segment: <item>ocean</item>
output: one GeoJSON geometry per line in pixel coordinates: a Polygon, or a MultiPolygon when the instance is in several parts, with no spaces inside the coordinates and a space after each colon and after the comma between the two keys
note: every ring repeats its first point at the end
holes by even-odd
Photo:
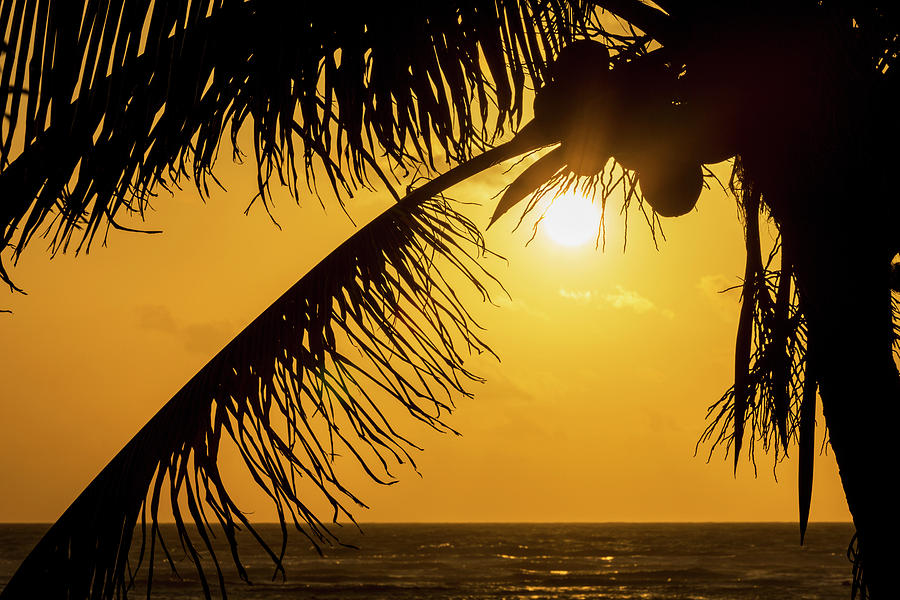
{"type": "MultiPolygon", "coordinates": [[[[799,545],[798,525],[785,523],[759,524],[567,524],[363,524],[361,533],[348,526],[335,529],[342,542],[358,546],[325,548],[321,557],[297,536],[293,536],[286,559],[287,581],[272,581],[271,561],[253,543],[242,544],[242,554],[254,585],[245,585],[229,570],[228,597],[238,599],[395,600],[418,599],[462,600],[589,599],[630,600],[847,600],[850,596],[850,565],[845,554],[852,531],[851,524],[810,524],[805,547],[799,545]]],[[[0,525],[0,582],[5,584],[20,561],[49,525],[7,525],[0,525]]],[[[159,563],[154,576],[153,597],[168,600],[203,597],[190,563],[175,543],[175,563],[185,580],[173,576],[166,565],[159,563]]],[[[262,525],[259,530],[270,539],[280,539],[277,525],[262,525]]],[[[230,554],[224,551],[219,558],[230,566],[230,554]]],[[[144,590],[135,590],[129,596],[144,598],[144,590]]],[[[170,540],[174,530],[165,525],[170,540]]],[[[217,593],[214,573],[211,582],[217,593]]]]}

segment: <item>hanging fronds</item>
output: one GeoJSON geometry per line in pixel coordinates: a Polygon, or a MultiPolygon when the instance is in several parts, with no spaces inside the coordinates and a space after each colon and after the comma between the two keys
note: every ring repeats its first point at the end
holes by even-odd
{"type": "MultiPolygon", "coordinates": [[[[252,130],[252,155],[258,170],[258,196],[268,205],[273,178],[299,197],[322,177],[341,201],[374,179],[389,187],[392,179],[375,161],[382,156],[403,174],[412,165],[463,161],[521,119],[525,88],[541,84],[546,62],[572,34],[582,11],[571,3],[530,0],[474,0],[457,4],[402,1],[385,4],[278,3],[255,0],[180,0],[173,2],[118,0],[111,3],[1,0],[0,25],[8,50],[0,67],[3,111],[9,117],[0,139],[0,255],[16,259],[35,235],[49,235],[52,251],[87,249],[99,230],[116,225],[123,212],[141,214],[157,187],[176,186],[189,175],[205,196],[223,137],[230,137],[234,156],[239,159],[238,134],[245,125],[252,130]]],[[[5,263],[0,262],[0,278],[10,283],[5,263]]]]}
{"type": "MultiPolygon", "coordinates": [[[[764,452],[773,451],[775,464],[786,457],[791,443],[797,443],[799,456],[798,495],[801,543],[805,535],[809,514],[813,472],[817,378],[808,325],[794,280],[789,247],[779,237],[763,264],[759,228],[762,206],[759,192],[750,184],[740,190],[744,215],[746,250],[746,265],[743,283],[735,355],[734,383],[717,403],[710,407],[707,416],[709,422],[697,445],[710,443],[709,456],[719,445],[724,445],[726,454],[732,451],[735,471],[744,441],[748,443],[748,456],[756,469],[756,443],[760,443],[764,452]]],[[[736,177],[742,176],[739,160],[735,168],[736,177]]]]}
{"type": "Polygon", "coordinates": [[[859,598],[859,600],[869,600],[871,596],[865,583],[865,579],[863,569],[863,558],[859,543],[858,533],[854,533],[849,544],[847,552],[847,558],[852,564],[852,578],[851,597],[854,599],[859,598]]]}
{"type": "Polygon", "coordinates": [[[886,2],[855,2],[843,0],[824,3],[827,7],[841,15],[842,19],[854,33],[854,40],[859,46],[860,53],[867,58],[872,69],[881,74],[897,68],[896,62],[900,53],[900,11],[894,3],[886,2]]]}
{"type": "Polygon", "coordinates": [[[426,188],[383,213],[340,246],[270,306],[190,380],[123,449],[77,499],[37,545],[7,585],[0,597],[110,598],[124,595],[142,564],[129,564],[129,550],[137,543],[147,574],[148,593],[160,555],[170,556],[158,526],[160,505],[168,498],[180,542],[198,571],[205,595],[211,596],[211,575],[225,594],[223,567],[210,539],[220,530],[227,537],[238,575],[247,580],[235,534],[242,528],[253,534],[281,573],[285,545],[273,550],[258,534],[234,500],[217,462],[222,444],[233,443],[256,484],[265,492],[279,515],[285,540],[291,523],[316,545],[332,541],[332,534],[309,507],[316,495],[331,507],[333,520],[350,518],[362,501],[341,483],[335,468],[336,455],[357,463],[374,482],[389,483],[395,466],[414,463],[410,451],[416,447],[389,419],[391,402],[413,419],[439,431],[451,431],[441,419],[452,408],[452,395],[467,394],[465,383],[478,379],[463,365],[467,354],[490,352],[462,301],[459,282],[468,282],[483,299],[490,299],[484,283],[494,281],[474,260],[485,251],[480,233],[449,201],[431,198],[426,188]],[[206,552],[214,564],[212,573],[200,561],[206,552]]]}

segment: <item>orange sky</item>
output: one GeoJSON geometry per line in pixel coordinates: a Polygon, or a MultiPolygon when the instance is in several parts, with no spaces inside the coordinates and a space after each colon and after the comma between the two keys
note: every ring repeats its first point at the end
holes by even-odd
{"type": "MultiPolygon", "coordinates": [[[[486,235],[489,248],[510,259],[489,263],[513,297],[474,308],[502,362],[478,356],[471,364],[489,382],[474,388],[476,399],[462,399],[450,422],[464,437],[439,436],[405,420],[401,428],[427,450],[417,455],[421,475],[401,469],[397,486],[381,487],[366,483],[355,469],[346,470],[346,480],[372,508],[356,514],[361,521],[796,521],[796,461],[783,462],[773,480],[770,457],[760,457],[758,479],[744,460],[736,477],[720,452],[709,464],[692,454],[708,408],[730,384],[739,294],[717,292],[736,283],[743,268],[742,232],[734,200],[717,188],[704,193],[694,213],[664,223],[667,239],[656,252],[641,217],[631,215],[627,253],[622,253],[622,218],[610,211],[606,253],[595,251],[591,245],[567,249],[541,234],[526,248],[529,228],[510,234],[517,214],[506,217],[486,235]]],[[[256,185],[251,166],[233,167],[222,162],[221,177],[228,188],[203,205],[190,185],[176,196],[161,195],[145,226],[166,230],[159,237],[113,232],[107,248],[96,245],[88,256],[49,258],[37,239],[11,275],[30,295],[3,295],[0,306],[14,309],[15,315],[0,315],[0,369],[5,417],[0,424],[0,472],[6,492],[0,496],[0,521],[52,521],[127,440],[225,343],[353,229],[334,202],[326,214],[312,197],[300,209],[285,195],[274,210],[283,230],[276,229],[260,206],[241,214],[256,185]]],[[[849,520],[832,455],[818,456],[811,519],[849,520]]],[[[491,199],[509,177],[496,169],[453,190],[451,196],[484,203],[467,214],[484,225],[493,208],[491,199]]],[[[362,223],[386,204],[386,194],[354,198],[350,210],[362,223]]],[[[246,485],[239,493],[261,521],[274,516],[246,485]]]]}

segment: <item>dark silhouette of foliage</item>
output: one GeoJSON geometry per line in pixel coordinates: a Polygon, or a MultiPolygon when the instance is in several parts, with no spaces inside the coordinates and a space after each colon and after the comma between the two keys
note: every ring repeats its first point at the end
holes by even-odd
{"type": "MultiPolygon", "coordinates": [[[[331,7],[264,2],[180,2],[85,4],[46,1],[0,2],[0,27],[12,32],[0,74],[10,121],[0,136],[4,257],[16,258],[36,235],[49,236],[52,251],[87,249],[99,229],[114,226],[118,212],[142,213],[158,187],[171,188],[189,176],[205,196],[222,137],[229,134],[236,159],[241,126],[251,127],[260,199],[267,204],[272,177],[299,198],[324,177],[340,203],[375,178],[399,200],[393,186],[411,169],[467,159],[520,120],[525,86],[539,83],[545,62],[577,30],[571,6],[530,2],[473,2],[461,5],[397,3],[394,11],[375,5],[335,18],[331,7]]],[[[474,376],[462,366],[465,353],[489,351],[447,278],[455,270],[486,298],[491,277],[471,260],[484,250],[479,232],[439,191],[459,173],[426,185],[363,228],[303,278],[205,366],[103,470],[44,537],[2,592],[3,597],[115,597],[126,593],[141,565],[128,563],[137,526],[141,559],[151,583],[154,563],[170,555],[157,527],[158,509],[168,496],[180,543],[195,562],[207,596],[212,592],[199,557],[218,526],[230,542],[238,574],[245,578],[234,531],[253,528],[231,498],[216,463],[223,436],[232,439],[252,476],[276,506],[286,536],[291,522],[315,544],[334,542],[333,536],[307,506],[313,489],[333,507],[333,518],[348,517],[359,500],[339,482],[333,467],[336,453],[354,456],[373,480],[389,483],[393,464],[410,463],[413,443],[387,420],[374,394],[395,399],[415,420],[445,431],[441,416],[474,376]]],[[[280,570],[283,553],[256,536],[280,570]]],[[[472,163],[483,167],[503,156],[486,151],[472,163]]],[[[214,556],[214,576],[225,594],[220,558],[214,556]]],[[[2,265],[0,275],[12,285],[2,265]]]]}
{"type": "MultiPolygon", "coordinates": [[[[527,198],[525,213],[543,196],[573,186],[599,193],[602,205],[620,184],[627,203],[638,201],[654,231],[660,218],[692,210],[708,164],[736,155],[732,187],[743,211],[747,253],[736,347],[734,385],[713,408],[702,440],[754,458],[756,442],[780,460],[797,442],[801,541],[806,529],[811,499],[817,390],[858,532],[851,546],[855,595],[886,598],[894,514],[874,490],[885,475],[877,460],[890,460],[890,434],[900,382],[890,355],[898,341],[890,290],[897,290],[896,204],[882,172],[894,155],[900,14],[890,2],[597,1],[515,0],[378,4],[336,14],[332,6],[241,0],[66,2],[47,0],[0,0],[0,30],[6,35],[0,81],[8,123],[0,135],[0,278],[13,285],[5,264],[15,261],[35,235],[49,237],[52,252],[87,249],[99,230],[117,226],[119,211],[142,214],[156,192],[192,179],[206,196],[222,138],[228,136],[236,159],[239,131],[250,128],[260,201],[268,207],[273,180],[297,197],[314,192],[322,176],[341,205],[358,189],[383,185],[399,202],[329,255],[205,366],[110,463],[40,542],[2,593],[3,598],[36,595],[105,598],[126,594],[134,570],[127,560],[139,522],[141,555],[151,574],[158,549],[158,506],[168,492],[181,540],[211,594],[198,554],[216,523],[224,530],[243,578],[234,530],[252,526],[231,499],[215,463],[224,429],[279,512],[285,534],[288,520],[318,544],[332,535],[300,498],[297,481],[308,479],[339,515],[349,516],[356,498],[340,484],[332,464],[337,447],[353,455],[376,481],[389,481],[393,464],[410,461],[411,442],[388,422],[371,397],[379,389],[428,426],[446,430],[439,416],[473,376],[463,365],[464,353],[489,351],[444,272],[455,269],[486,297],[491,277],[472,261],[485,250],[479,232],[441,193],[451,184],[509,157],[559,143],[507,188],[491,222],[527,198]],[[433,173],[440,162],[457,166],[401,198],[394,186],[417,168],[433,173]],[[852,194],[865,195],[881,229],[867,229],[860,212],[842,215],[842,201],[852,194]],[[505,131],[519,129],[526,89],[535,88],[534,119],[508,143],[493,147],[505,131]],[[765,263],[759,235],[759,216],[771,218],[781,236],[765,263]],[[631,32],[620,36],[604,29],[600,10],[616,14],[631,32]],[[835,272],[853,279],[833,286],[835,272]]],[[[224,595],[223,569],[216,557],[215,571],[224,595]]],[[[283,555],[269,550],[277,568],[283,555]]]]}
{"type": "MultiPolygon", "coordinates": [[[[520,118],[526,82],[540,83],[545,54],[553,53],[576,28],[566,4],[531,2],[395,3],[389,10],[375,2],[337,16],[330,5],[236,0],[183,0],[148,4],[134,0],[99,3],[10,0],[0,6],[0,30],[11,32],[0,78],[0,88],[9,89],[3,111],[13,117],[0,138],[2,244],[16,259],[36,234],[49,236],[52,250],[86,249],[101,228],[115,226],[119,211],[142,213],[157,186],[171,187],[190,174],[202,195],[206,195],[222,137],[230,136],[235,157],[242,157],[236,139],[243,124],[251,126],[260,200],[267,202],[273,177],[298,197],[315,187],[318,172],[341,200],[374,178],[390,189],[391,180],[374,159],[384,155],[400,171],[423,162],[433,166],[439,150],[447,161],[463,161],[520,118]],[[305,182],[301,182],[297,162],[302,163],[305,182]]],[[[11,283],[1,263],[0,276],[11,283]]]]}
{"type": "Polygon", "coordinates": [[[231,544],[239,574],[246,580],[235,537],[236,529],[245,528],[261,543],[281,572],[284,549],[274,550],[259,536],[229,494],[216,462],[221,442],[230,437],[249,471],[276,507],[286,537],[285,521],[291,522],[315,544],[329,543],[332,535],[306,506],[314,492],[325,499],[337,517],[352,518],[351,508],[363,504],[340,483],[332,465],[336,455],[354,456],[373,480],[389,484],[393,466],[413,462],[408,450],[415,445],[389,423],[371,395],[377,390],[398,403],[414,419],[440,431],[450,431],[441,420],[451,392],[465,393],[464,383],[475,378],[463,365],[460,351],[489,351],[476,335],[477,328],[445,279],[454,269],[488,296],[480,281],[486,276],[472,261],[483,248],[480,233],[448,203],[421,195],[419,201],[397,205],[351,237],[260,315],[181,389],[109,464],[54,525],[4,589],[5,597],[109,597],[126,592],[130,573],[141,567],[128,562],[134,528],[140,525],[142,557],[146,553],[151,587],[156,552],[170,556],[157,526],[159,508],[167,493],[181,543],[196,566],[206,594],[211,594],[198,549],[209,550],[224,594],[224,577],[209,536],[216,536],[212,523],[218,524],[231,544]],[[305,498],[298,497],[300,482],[305,482],[305,498]],[[196,524],[196,532],[186,528],[185,522],[196,524]]]}

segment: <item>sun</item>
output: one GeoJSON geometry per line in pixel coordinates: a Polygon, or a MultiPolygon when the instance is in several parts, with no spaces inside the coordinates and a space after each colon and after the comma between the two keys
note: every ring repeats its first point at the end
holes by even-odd
{"type": "Polygon", "coordinates": [[[596,239],[599,229],[601,217],[599,207],[589,199],[578,193],[568,192],[553,200],[541,223],[541,229],[555,242],[561,245],[573,247],[582,245],[596,239]]]}

